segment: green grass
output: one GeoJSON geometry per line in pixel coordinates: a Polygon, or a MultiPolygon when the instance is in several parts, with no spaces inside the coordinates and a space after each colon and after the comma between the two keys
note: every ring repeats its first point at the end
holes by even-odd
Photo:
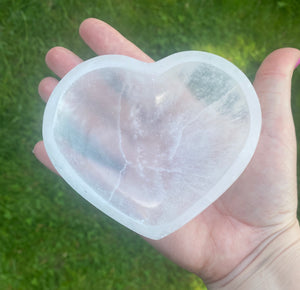
{"type": "MultiPolygon", "coordinates": [[[[108,22],[153,57],[157,59],[177,51],[195,49],[208,51],[222,55],[240,67],[252,80],[260,63],[268,53],[277,48],[286,46],[299,47],[300,23],[300,4],[299,0],[289,1],[182,1],[168,0],[164,1],[86,0],[51,0],[1,0],[0,9],[0,158],[0,289],[205,289],[200,279],[171,263],[134,234],[102,214],[76,194],[64,183],[38,163],[31,152],[35,142],[41,139],[41,128],[44,105],[38,96],[37,87],[40,80],[50,74],[43,60],[48,49],[57,45],[68,47],[85,59],[94,55],[78,37],[78,27],[81,21],[88,17],[96,17],[108,22]]],[[[295,73],[293,84],[293,108],[298,136],[300,128],[300,72],[295,73]]]]}

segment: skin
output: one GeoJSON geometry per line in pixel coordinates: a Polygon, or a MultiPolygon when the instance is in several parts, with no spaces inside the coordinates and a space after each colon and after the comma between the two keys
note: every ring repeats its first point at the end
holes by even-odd
{"type": "MultiPolygon", "coordinates": [[[[263,62],[258,70],[254,83],[255,89],[259,97],[262,111],[262,131],[256,152],[249,165],[237,181],[214,203],[203,212],[176,232],[158,241],[146,240],[170,259],[184,268],[199,275],[212,290],[218,282],[218,289],[225,288],[236,279],[240,279],[251,265],[261,258],[268,258],[270,248],[289,249],[300,240],[300,232],[296,214],[297,206],[296,147],[296,141],[294,125],[290,104],[292,75],[296,64],[300,58],[300,50],[291,48],[284,48],[272,52],[263,62]]],[[[121,54],[133,57],[146,62],[153,60],[109,25],[97,19],[87,19],[81,25],[79,31],[80,35],[89,47],[98,55],[109,54],[121,54]]],[[[46,62],[49,68],[60,78],[82,61],[79,57],[63,47],[54,47],[47,53],[46,62]]],[[[40,82],[39,94],[46,103],[52,91],[59,81],[55,78],[47,77],[40,82]]],[[[38,160],[51,170],[56,172],[47,155],[43,141],[39,141],[34,148],[34,153],[38,160]]],[[[254,275],[259,272],[259,264],[254,271],[254,275]]],[[[298,248],[292,251],[293,256],[295,251],[299,253],[298,248]]],[[[242,289],[247,289],[246,283],[242,289]]]]}

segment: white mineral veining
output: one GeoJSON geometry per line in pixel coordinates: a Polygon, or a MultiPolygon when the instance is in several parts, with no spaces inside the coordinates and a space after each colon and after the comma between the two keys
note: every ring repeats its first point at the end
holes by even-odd
{"type": "Polygon", "coordinates": [[[242,172],[253,154],[258,140],[261,121],[259,104],[254,90],[245,76],[230,63],[216,56],[198,52],[185,52],[167,58],[155,64],[147,64],[122,56],[113,56],[99,57],[81,65],[63,79],[51,97],[45,112],[43,132],[47,151],[54,165],[65,180],[84,197],[100,209],[121,223],[141,234],[151,238],[160,238],[174,231],[201,212],[222,194],[242,172]]]}

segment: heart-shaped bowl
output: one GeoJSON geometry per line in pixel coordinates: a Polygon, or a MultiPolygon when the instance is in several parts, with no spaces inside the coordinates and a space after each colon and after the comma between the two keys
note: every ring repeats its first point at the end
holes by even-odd
{"type": "Polygon", "coordinates": [[[78,193],[103,212],[125,226],[142,235],[152,239],[159,239],[175,231],[195,217],[215,201],[232,185],[245,169],[253,155],[259,139],[261,124],[261,112],[259,102],[253,86],[244,74],[230,62],[218,56],[206,52],[188,51],[174,54],[154,63],[145,63],[126,56],[116,55],[99,56],[79,64],[62,79],[52,93],[45,110],[43,124],[43,136],[46,149],[50,159],[62,178],[78,193]]]}

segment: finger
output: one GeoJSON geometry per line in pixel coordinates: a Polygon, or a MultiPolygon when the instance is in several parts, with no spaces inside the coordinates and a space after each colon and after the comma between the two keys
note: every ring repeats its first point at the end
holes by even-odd
{"type": "Polygon", "coordinates": [[[69,50],[65,48],[61,47],[55,47],[51,49],[50,49],[46,56],[45,61],[48,66],[55,74],[61,78],[65,75],[72,69],[80,63],[82,62],[82,59],[80,58],[75,54],[69,50]]]}
{"type": "Polygon", "coordinates": [[[84,41],[90,46],[90,48],[100,55],[107,54],[119,54],[129,56],[145,62],[153,62],[153,60],[141,50],[112,27],[106,23],[100,20],[92,18],[89,18],[82,22],[80,27],[79,32],[84,41]]]}
{"type": "Polygon", "coordinates": [[[49,158],[46,151],[43,141],[40,141],[34,146],[33,153],[39,161],[43,164],[49,169],[58,175],[60,175],[59,174],[56,170],[49,158]]]}
{"type": "Polygon", "coordinates": [[[259,97],[261,105],[263,118],[269,121],[289,117],[291,117],[291,108],[290,104],[291,92],[291,80],[293,72],[297,62],[300,58],[300,52],[298,49],[288,48],[284,48],[272,52],[263,62],[258,71],[254,82],[254,86],[259,97]]]}
{"type": "Polygon", "coordinates": [[[40,83],[38,89],[39,94],[44,101],[47,102],[52,92],[58,83],[59,81],[56,79],[52,77],[45,77],[40,83]]]}

